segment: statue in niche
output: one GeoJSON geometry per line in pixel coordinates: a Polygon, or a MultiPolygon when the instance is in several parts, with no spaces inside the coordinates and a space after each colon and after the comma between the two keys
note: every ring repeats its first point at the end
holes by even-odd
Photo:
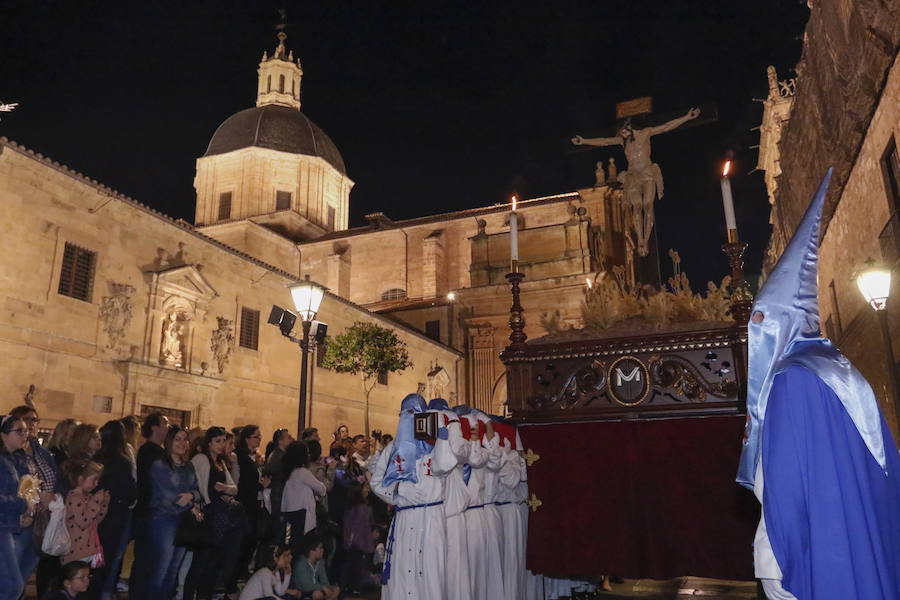
{"type": "Polygon", "coordinates": [[[632,128],[630,119],[626,120],[616,136],[604,138],[587,138],[577,135],[571,139],[573,144],[604,147],[614,145],[623,145],[628,164],[626,169],[614,177],[614,171],[609,174],[609,181],[617,180],[622,183],[626,202],[632,207],[632,225],[637,237],[637,249],[640,256],[647,256],[650,233],[654,224],[653,205],[656,199],[663,197],[663,180],[659,166],[650,159],[651,151],[650,138],[654,135],[674,130],[686,122],[698,117],[700,112],[699,108],[692,108],[683,116],[657,126],[638,129],[632,128]]]}
{"type": "Polygon", "coordinates": [[[183,366],[183,350],[185,329],[184,324],[179,318],[178,312],[169,312],[163,324],[161,353],[160,359],[162,363],[179,368],[183,366]]]}
{"type": "Polygon", "coordinates": [[[606,173],[602,161],[597,161],[596,164],[595,177],[596,179],[594,187],[600,187],[606,185],[606,173]]]}

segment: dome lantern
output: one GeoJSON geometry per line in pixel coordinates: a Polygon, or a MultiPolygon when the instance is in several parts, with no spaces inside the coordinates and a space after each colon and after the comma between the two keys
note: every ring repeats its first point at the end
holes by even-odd
{"type": "Polygon", "coordinates": [[[284,42],[287,36],[284,32],[279,32],[277,37],[280,42],[271,56],[264,52],[258,71],[258,88],[256,106],[278,105],[293,108],[299,111],[300,107],[300,88],[303,73],[299,59],[295,60],[292,51],[287,52],[284,42]]]}

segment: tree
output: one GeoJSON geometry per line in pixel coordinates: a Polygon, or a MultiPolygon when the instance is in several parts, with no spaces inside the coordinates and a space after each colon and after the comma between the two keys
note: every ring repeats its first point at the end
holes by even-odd
{"type": "Polygon", "coordinates": [[[414,365],[409,357],[406,343],[401,340],[393,330],[370,323],[358,322],[328,342],[322,366],[340,373],[348,373],[361,376],[362,384],[365,397],[365,435],[369,436],[369,398],[380,373],[400,372],[414,365]]]}

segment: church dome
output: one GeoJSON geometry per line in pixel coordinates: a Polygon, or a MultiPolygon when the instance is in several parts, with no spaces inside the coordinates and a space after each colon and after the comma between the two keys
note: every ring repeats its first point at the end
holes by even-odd
{"type": "Polygon", "coordinates": [[[321,157],[342,174],[346,175],[345,165],[341,156],[333,142],[323,131],[296,108],[273,104],[269,104],[244,110],[233,115],[224,121],[215,132],[204,156],[217,155],[248,147],[261,147],[296,154],[321,157]]]}

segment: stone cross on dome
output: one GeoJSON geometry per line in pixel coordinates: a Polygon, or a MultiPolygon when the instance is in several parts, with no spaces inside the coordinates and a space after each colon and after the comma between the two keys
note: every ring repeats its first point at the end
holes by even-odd
{"type": "Polygon", "coordinates": [[[295,60],[293,56],[293,52],[286,49],[285,42],[287,34],[280,30],[277,36],[279,43],[271,56],[264,52],[258,71],[259,76],[256,106],[277,105],[300,109],[300,94],[303,71],[299,59],[295,60]]]}

